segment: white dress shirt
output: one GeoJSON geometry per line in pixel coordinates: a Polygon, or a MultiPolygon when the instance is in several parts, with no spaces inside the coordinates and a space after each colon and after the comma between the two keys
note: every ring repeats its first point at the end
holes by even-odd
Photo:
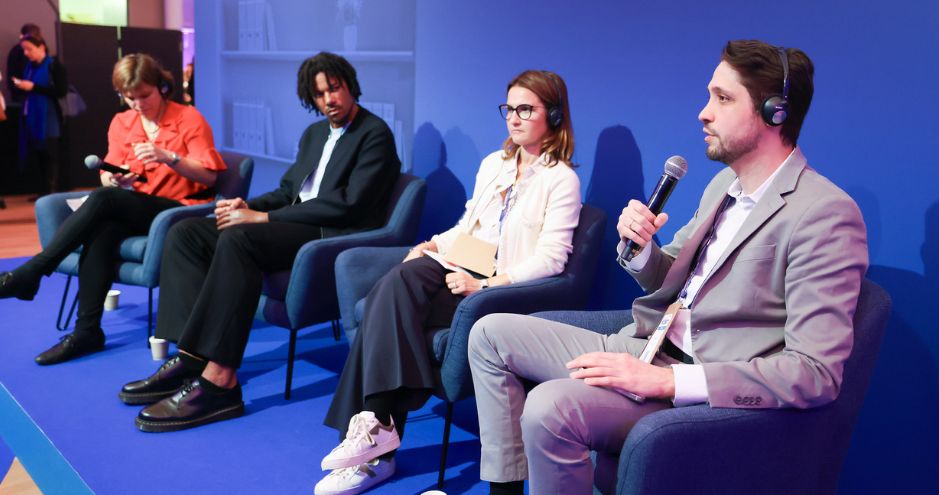
{"type": "MultiPolygon", "coordinates": [[[[732,182],[727,193],[732,199],[728,205],[715,221],[714,236],[704,249],[685,286],[684,308],[690,308],[703,285],[718,261],[744,223],[746,219],[763,196],[784,165],[785,161],[751,194],[744,194],[739,178],[732,182]]],[[[674,405],[678,407],[707,402],[708,390],[703,366],[695,364],[673,364],[675,387],[674,405]]],[[[690,309],[682,309],[677,313],[667,334],[667,338],[689,356],[695,356],[690,328],[690,309]]],[[[625,265],[632,271],[641,271],[650,257],[650,250],[643,249],[639,254],[625,265]]],[[[626,244],[621,241],[618,247],[618,252],[622,253],[626,244]]],[[[792,157],[791,153],[786,161],[792,157]]]]}
{"type": "Polygon", "coordinates": [[[300,203],[317,197],[327,166],[337,142],[347,129],[349,124],[338,128],[330,126],[330,131],[319,162],[315,170],[308,175],[300,189],[299,195],[300,203]]]}

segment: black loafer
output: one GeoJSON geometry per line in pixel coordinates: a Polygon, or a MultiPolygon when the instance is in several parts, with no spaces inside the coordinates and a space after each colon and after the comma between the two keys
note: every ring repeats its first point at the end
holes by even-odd
{"type": "Polygon", "coordinates": [[[35,362],[40,365],[49,365],[61,363],[78,357],[100,351],[104,349],[105,338],[103,332],[99,331],[97,332],[82,332],[78,333],[74,332],[63,337],[57,344],[40,354],[35,358],[35,362]]]}
{"type": "Polygon", "coordinates": [[[142,410],[134,422],[141,431],[150,432],[166,432],[183,430],[215,422],[239,417],[244,414],[244,406],[240,384],[222,393],[212,393],[203,388],[200,382],[201,378],[190,381],[176,393],[142,410]]]}
{"type": "Polygon", "coordinates": [[[28,301],[33,300],[39,288],[39,280],[26,280],[16,276],[13,272],[4,272],[0,274],[0,299],[15,297],[19,299],[28,301]]]}
{"type": "Polygon", "coordinates": [[[200,372],[186,367],[178,354],[177,355],[167,361],[152,375],[145,379],[131,382],[124,385],[119,395],[119,399],[126,404],[132,405],[151,404],[171,396],[182,388],[189,380],[198,378],[200,372]]]}

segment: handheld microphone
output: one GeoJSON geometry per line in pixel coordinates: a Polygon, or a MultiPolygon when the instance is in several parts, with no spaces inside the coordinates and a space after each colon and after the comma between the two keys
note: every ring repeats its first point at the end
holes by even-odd
{"type": "MultiPolygon", "coordinates": [[[[669,158],[666,162],[664,168],[664,172],[657,184],[648,203],[648,207],[654,215],[658,215],[662,211],[667,200],[671,194],[679,180],[686,174],[688,165],[686,160],[680,156],[676,155],[669,158]]],[[[626,244],[625,248],[619,256],[621,262],[626,262],[630,261],[641,252],[642,248],[634,240],[629,240],[626,244]]]]}
{"type": "MultiPolygon", "coordinates": [[[[84,160],[85,166],[91,170],[103,170],[115,174],[125,174],[130,173],[130,170],[102,161],[97,155],[88,155],[84,160]]],[[[147,179],[145,176],[139,175],[134,179],[137,182],[147,183],[147,179]]]]}

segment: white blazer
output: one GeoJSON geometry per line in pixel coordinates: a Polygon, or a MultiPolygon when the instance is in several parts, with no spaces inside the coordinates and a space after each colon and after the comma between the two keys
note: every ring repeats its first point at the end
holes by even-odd
{"type": "MultiPolygon", "coordinates": [[[[552,276],[562,272],[572,249],[573,234],[578,224],[581,205],[579,176],[562,161],[551,167],[545,166],[545,155],[531,165],[534,175],[520,186],[517,198],[505,217],[499,244],[496,274],[506,273],[512,283],[552,276]]],[[[432,238],[440,254],[445,254],[461,232],[470,234],[489,201],[496,201],[502,196],[495,193],[505,180],[514,181],[516,168],[516,158],[502,159],[503,150],[499,150],[484,158],[477,174],[472,196],[466,203],[466,211],[454,227],[432,238]]]]}

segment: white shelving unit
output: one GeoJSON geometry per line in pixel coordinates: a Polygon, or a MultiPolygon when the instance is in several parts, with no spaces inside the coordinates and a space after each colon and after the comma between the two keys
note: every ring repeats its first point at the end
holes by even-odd
{"type": "Polygon", "coordinates": [[[363,92],[362,101],[394,105],[394,120],[388,124],[396,132],[403,169],[410,169],[410,151],[414,130],[414,27],[416,11],[415,0],[399,0],[392,2],[358,2],[355,23],[355,39],[350,50],[347,37],[348,21],[340,11],[356,1],[318,0],[270,0],[262,8],[244,9],[239,0],[217,0],[218,19],[212,26],[218,48],[215,65],[222,90],[215,96],[221,125],[216,124],[216,139],[219,147],[254,157],[259,163],[283,166],[293,164],[298,139],[305,128],[321,117],[302,108],[297,98],[296,83],[298,66],[306,59],[320,51],[329,51],[344,57],[354,66],[363,92]],[[260,132],[265,140],[253,150],[238,149],[235,137],[235,103],[255,102],[268,109],[272,117],[263,123],[252,121],[254,137],[260,132]],[[240,36],[254,36],[254,46],[276,48],[271,50],[239,50],[240,36]],[[240,22],[246,22],[249,29],[260,30],[247,34],[239,30],[240,22]],[[263,19],[255,19],[253,14],[243,21],[244,12],[260,12],[263,19]],[[229,85],[225,81],[239,81],[229,85]]]}

